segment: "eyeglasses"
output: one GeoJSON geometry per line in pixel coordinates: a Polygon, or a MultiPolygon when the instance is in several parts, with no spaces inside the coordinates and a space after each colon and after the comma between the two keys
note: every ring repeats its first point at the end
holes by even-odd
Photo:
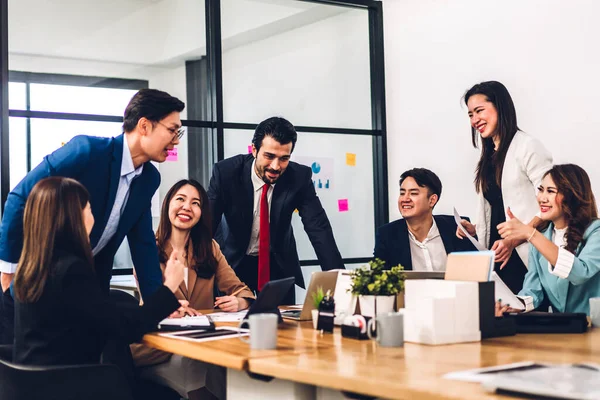
{"type": "Polygon", "coordinates": [[[170,141],[175,141],[176,137],[178,139],[181,139],[185,132],[185,130],[183,127],[177,128],[170,128],[162,123],[160,122],[156,122],[166,128],[171,134],[172,136],[172,140],[170,141]]]}

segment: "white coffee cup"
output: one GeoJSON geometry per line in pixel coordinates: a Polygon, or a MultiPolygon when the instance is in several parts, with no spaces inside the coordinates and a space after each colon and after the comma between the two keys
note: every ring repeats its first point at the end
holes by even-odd
{"type": "Polygon", "coordinates": [[[246,336],[238,336],[240,340],[250,344],[250,348],[257,350],[276,349],[277,345],[277,332],[278,318],[277,314],[262,313],[258,314],[253,314],[239,323],[239,328],[243,328],[244,325],[248,325],[250,332],[250,336],[249,340],[244,337],[246,336]]]}
{"type": "Polygon", "coordinates": [[[596,297],[594,298],[590,298],[589,301],[589,313],[593,328],[594,327],[600,327],[600,297],[596,297]]]}
{"type": "Polygon", "coordinates": [[[375,339],[381,347],[402,347],[404,343],[404,317],[402,313],[396,312],[391,312],[381,315],[379,315],[375,318],[370,319],[367,326],[367,334],[370,339],[375,339]],[[373,328],[375,328],[376,336],[373,336],[373,328]]]}

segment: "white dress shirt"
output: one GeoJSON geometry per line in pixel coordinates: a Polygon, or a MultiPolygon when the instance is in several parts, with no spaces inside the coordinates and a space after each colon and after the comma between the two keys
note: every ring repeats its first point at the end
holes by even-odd
{"type": "MultiPolygon", "coordinates": [[[[256,173],[255,168],[255,161],[253,161],[251,171],[251,179],[254,191],[253,220],[250,241],[246,253],[248,255],[258,255],[259,247],[260,216],[260,204],[263,186],[266,184],[256,173]]],[[[271,201],[275,184],[271,184],[268,190],[267,195],[269,214],[269,222],[270,220],[271,201]]]]}
{"type": "Polygon", "coordinates": [[[417,271],[444,271],[446,266],[447,254],[437,226],[434,219],[433,223],[429,231],[427,236],[423,242],[419,241],[410,230],[408,230],[412,264],[412,270],[417,271]]]}
{"type": "Polygon", "coordinates": [[[127,135],[124,135],[123,146],[123,151],[121,167],[120,178],[112,210],[104,230],[98,242],[92,251],[94,256],[100,252],[105,247],[116,232],[119,224],[120,218],[127,202],[129,195],[130,186],[133,179],[142,173],[144,164],[140,165],[137,169],[134,166],[127,140],[127,135]]]}

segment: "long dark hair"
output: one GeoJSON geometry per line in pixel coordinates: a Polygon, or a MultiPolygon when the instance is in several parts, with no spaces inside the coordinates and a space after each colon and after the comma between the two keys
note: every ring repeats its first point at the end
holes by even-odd
{"type": "Polygon", "coordinates": [[[471,126],[472,142],[474,147],[478,148],[478,140],[482,140],[481,155],[476,168],[474,183],[478,193],[481,191],[486,192],[490,184],[488,181],[487,172],[492,165],[495,171],[495,179],[498,186],[501,186],[502,171],[508,149],[517,131],[519,131],[514,103],[507,89],[502,83],[495,81],[487,81],[475,85],[466,92],[464,96],[465,105],[471,96],[479,94],[484,95],[488,101],[494,105],[498,115],[497,129],[495,133],[499,138],[499,148],[495,151],[492,137],[483,139],[478,131],[471,126]]]}
{"type": "MultiPolygon", "coordinates": [[[[576,251],[577,247],[583,240],[583,234],[592,221],[598,218],[598,211],[590,180],[588,175],[584,169],[574,164],[563,164],[553,166],[544,176],[550,175],[557,189],[557,193],[563,196],[561,207],[568,227],[566,235],[567,244],[565,249],[573,253],[576,251]]],[[[547,229],[550,221],[545,221],[538,226],[538,230],[543,231],[547,229]]]]}
{"type": "Polygon", "coordinates": [[[23,303],[33,303],[41,298],[48,276],[52,273],[53,261],[56,249],[62,249],[87,261],[93,269],[92,253],[83,217],[83,211],[89,200],[89,194],[83,185],[73,179],[61,177],[50,177],[39,181],[33,188],[29,195],[25,206],[23,218],[23,227],[24,241],[21,255],[14,280],[14,290],[16,298],[23,303]]]}
{"type": "Polygon", "coordinates": [[[190,185],[196,189],[200,195],[201,209],[201,216],[198,222],[191,228],[188,245],[188,250],[191,243],[195,265],[189,267],[195,270],[200,277],[208,278],[214,274],[217,264],[213,251],[212,221],[210,207],[207,192],[200,183],[192,179],[183,179],[174,184],[167,193],[162,205],[161,216],[158,228],[156,234],[159,253],[159,258],[161,263],[166,263],[168,257],[165,251],[167,244],[171,236],[172,226],[169,216],[169,204],[179,189],[186,185],[190,185]]]}

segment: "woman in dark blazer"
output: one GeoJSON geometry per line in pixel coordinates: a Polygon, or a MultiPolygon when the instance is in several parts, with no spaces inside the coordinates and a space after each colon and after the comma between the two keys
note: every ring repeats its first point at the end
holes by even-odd
{"type": "Polygon", "coordinates": [[[140,339],[143,334],[156,328],[158,322],[181,306],[174,294],[183,279],[183,265],[177,258],[177,254],[172,254],[167,263],[164,284],[151,296],[146,299],[143,307],[120,308],[103,293],[95,276],[89,239],[89,234],[94,224],[87,190],[75,180],[61,177],[51,177],[42,180],[35,185],[26,203],[24,213],[24,244],[14,280],[15,316],[15,334],[14,361],[21,364],[34,365],[56,365],[98,363],[107,338],[112,338],[130,343],[140,339]]]}

